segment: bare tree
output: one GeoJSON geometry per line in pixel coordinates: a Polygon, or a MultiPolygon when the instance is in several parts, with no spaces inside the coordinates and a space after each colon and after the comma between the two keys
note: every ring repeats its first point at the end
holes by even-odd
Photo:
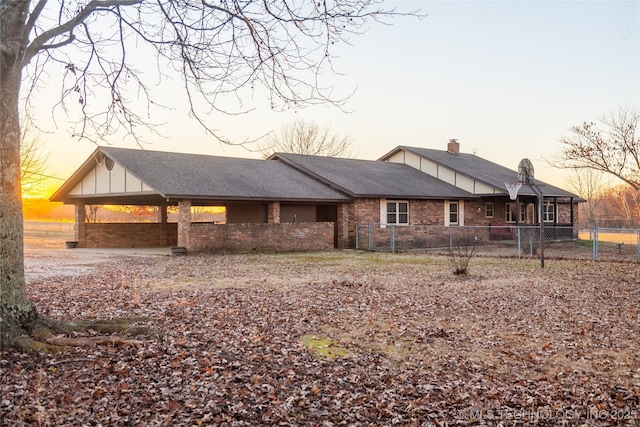
{"type": "Polygon", "coordinates": [[[84,220],[88,223],[97,223],[98,221],[98,211],[100,210],[101,206],[102,205],[85,205],[85,216],[86,220],[84,220]]]}
{"type": "Polygon", "coordinates": [[[298,119],[285,125],[277,132],[268,136],[265,143],[260,146],[260,150],[265,159],[276,152],[292,153],[332,157],[349,157],[352,155],[353,141],[348,135],[341,136],[332,134],[328,126],[320,126],[314,121],[306,121],[302,119],[298,119]]]}
{"type": "Polygon", "coordinates": [[[636,191],[628,185],[618,185],[607,190],[601,197],[598,207],[598,215],[601,223],[609,227],[636,227],[640,222],[640,192],[636,191]]]}
{"type": "Polygon", "coordinates": [[[46,172],[49,155],[44,151],[43,144],[36,131],[31,126],[24,126],[21,135],[21,140],[20,147],[21,157],[20,162],[22,194],[32,194],[36,193],[42,184],[47,178],[46,172]]]}
{"type": "Polygon", "coordinates": [[[73,323],[55,322],[40,315],[28,298],[25,291],[20,161],[20,110],[29,115],[44,97],[35,98],[40,88],[62,79],[58,106],[71,115],[77,109],[77,126],[74,133],[78,138],[98,141],[117,136],[141,142],[146,132],[154,130],[153,116],[158,105],[150,88],[177,76],[185,93],[191,116],[221,142],[230,142],[207,122],[213,111],[228,111],[228,102],[248,98],[252,91],[265,91],[273,109],[319,103],[341,105],[345,100],[334,98],[331,87],[322,87],[323,75],[332,70],[333,48],[364,28],[371,21],[402,14],[379,9],[380,0],[339,0],[312,2],[229,0],[192,2],[187,0],[99,0],[50,2],[46,0],[0,0],[0,235],[0,346],[41,347],[53,330],[69,330],[73,323]],[[152,72],[141,72],[151,56],[156,61],[152,72]]]}
{"type": "Polygon", "coordinates": [[[561,139],[562,147],[562,159],[558,165],[567,168],[586,168],[604,172],[613,175],[628,184],[637,191],[640,191],[640,139],[636,133],[636,129],[640,123],[640,111],[630,108],[621,108],[615,113],[611,113],[595,122],[586,122],[571,129],[572,135],[561,139]]]}
{"type": "Polygon", "coordinates": [[[571,190],[587,201],[580,206],[581,212],[581,217],[584,213],[590,227],[597,225],[597,212],[603,196],[607,190],[611,187],[612,183],[607,174],[603,172],[590,169],[573,169],[568,179],[568,183],[571,190]]]}

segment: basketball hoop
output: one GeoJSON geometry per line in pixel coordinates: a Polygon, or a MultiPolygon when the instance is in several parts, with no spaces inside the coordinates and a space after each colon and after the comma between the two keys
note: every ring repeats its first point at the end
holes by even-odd
{"type": "Polygon", "coordinates": [[[512,182],[505,182],[505,186],[509,193],[509,195],[511,200],[515,200],[517,198],[517,194],[522,185],[522,181],[514,181],[512,182]]]}

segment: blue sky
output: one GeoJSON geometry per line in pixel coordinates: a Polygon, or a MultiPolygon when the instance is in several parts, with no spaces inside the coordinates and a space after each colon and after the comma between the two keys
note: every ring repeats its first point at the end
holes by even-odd
{"type": "MultiPolygon", "coordinates": [[[[326,81],[336,85],[337,93],[355,92],[345,107],[348,113],[332,107],[321,106],[280,113],[273,112],[261,99],[248,100],[257,109],[246,116],[215,116],[216,127],[229,138],[239,142],[273,131],[295,118],[313,120],[339,134],[347,134],[354,140],[356,157],[375,160],[399,145],[444,149],[449,138],[458,138],[463,152],[472,153],[514,169],[523,157],[533,160],[537,177],[555,185],[566,187],[565,174],[548,166],[542,159],[556,155],[560,151],[559,139],[567,134],[571,126],[595,119],[622,106],[640,107],[640,2],[636,1],[394,1],[384,5],[404,10],[422,9],[425,19],[399,18],[391,26],[375,25],[366,33],[352,38],[352,46],[341,47],[335,65],[341,76],[329,76],[326,81]]],[[[224,147],[207,136],[188,116],[186,108],[176,104],[170,115],[170,121],[161,131],[165,137],[154,140],[149,149],[257,158],[258,154],[235,147],[224,147]]],[[[73,141],[62,122],[56,132],[43,135],[51,160],[50,174],[67,178],[95,148],[91,143],[73,141]]],[[[116,146],[135,147],[132,143],[113,141],[116,146]]]]}

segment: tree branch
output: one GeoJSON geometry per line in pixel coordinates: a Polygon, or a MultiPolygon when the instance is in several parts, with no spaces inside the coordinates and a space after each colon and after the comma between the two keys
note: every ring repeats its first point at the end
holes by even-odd
{"type": "MultiPolygon", "coordinates": [[[[82,24],[90,15],[99,10],[107,10],[116,6],[129,6],[142,3],[143,0],[93,0],[84,7],[80,9],[77,15],[63,24],[46,31],[37,36],[27,47],[24,53],[22,61],[22,67],[26,66],[34,56],[38,54],[44,47],[47,42],[68,32],[70,33],[78,26],[82,24]]],[[[72,34],[68,38],[72,38],[72,34]]],[[[56,43],[50,45],[56,45],[56,43]]]]}

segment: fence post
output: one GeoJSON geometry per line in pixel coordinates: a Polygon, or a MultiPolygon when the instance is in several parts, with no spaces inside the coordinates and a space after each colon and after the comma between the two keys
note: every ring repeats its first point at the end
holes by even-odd
{"type": "Polygon", "coordinates": [[[368,224],[368,251],[372,251],[372,240],[373,228],[373,224],[369,223],[371,224],[368,224]]]}
{"type": "Polygon", "coordinates": [[[594,261],[598,261],[598,228],[594,226],[593,231],[593,245],[592,243],[593,251],[592,260],[594,261]]]}
{"type": "Polygon", "coordinates": [[[517,234],[516,232],[517,238],[517,242],[518,258],[520,258],[522,257],[521,250],[521,227],[522,226],[518,225],[516,227],[517,234]]]}
{"type": "Polygon", "coordinates": [[[391,248],[391,253],[394,253],[395,251],[395,225],[392,225],[391,228],[391,245],[390,250],[391,248]]]}
{"type": "Polygon", "coordinates": [[[450,246],[449,248],[451,252],[453,249],[453,244],[452,227],[449,227],[449,233],[450,246]]]}
{"type": "Polygon", "coordinates": [[[355,246],[356,250],[359,250],[359,223],[356,223],[355,230],[356,233],[355,238],[355,246]]]}

